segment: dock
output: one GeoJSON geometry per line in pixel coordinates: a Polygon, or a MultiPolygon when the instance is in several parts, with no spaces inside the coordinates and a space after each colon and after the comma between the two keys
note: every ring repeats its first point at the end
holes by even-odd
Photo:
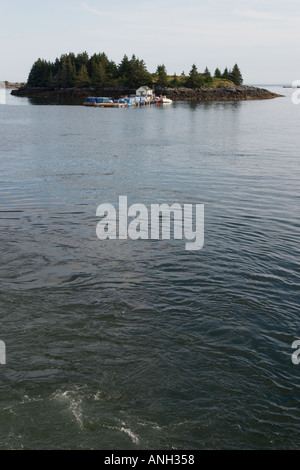
{"type": "Polygon", "coordinates": [[[84,103],[83,102],[84,106],[103,108],[136,108],[138,107],[165,104],[172,104],[172,100],[165,98],[167,97],[139,96],[130,96],[118,99],[114,99],[106,97],[88,97],[84,103]]]}

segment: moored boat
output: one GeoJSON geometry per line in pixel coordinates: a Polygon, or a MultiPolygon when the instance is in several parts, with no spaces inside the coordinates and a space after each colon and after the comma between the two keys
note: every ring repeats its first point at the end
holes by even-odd
{"type": "Polygon", "coordinates": [[[162,99],[162,103],[165,104],[172,104],[173,102],[172,100],[167,98],[168,97],[163,97],[162,99]]]}
{"type": "Polygon", "coordinates": [[[137,107],[153,105],[158,104],[172,104],[172,100],[168,99],[165,95],[158,98],[151,97],[131,96],[127,97],[118,99],[114,99],[106,97],[88,97],[83,104],[84,106],[106,108],[118,108],[137,107]]]}
{"type": "Polygon", "coordinates": [[[161,96],[156,98],[156,103],[159,104],[171,104],[174,102],[170,99],[169,99],[165,96],[161,96]]]}

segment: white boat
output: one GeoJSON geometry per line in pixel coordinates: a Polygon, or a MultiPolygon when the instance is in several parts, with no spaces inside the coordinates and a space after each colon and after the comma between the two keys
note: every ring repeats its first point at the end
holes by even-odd
{"type": "Polygon", "coordinates": [[[167,98],[168,97],[163,97],[162,99],[162,103],[165,104],[172,104],[173,102],[172,100],[167,98]]]}

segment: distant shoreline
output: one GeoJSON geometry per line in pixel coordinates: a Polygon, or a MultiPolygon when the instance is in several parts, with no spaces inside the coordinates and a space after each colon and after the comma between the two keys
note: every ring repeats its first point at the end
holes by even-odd
{"type": "MultiPolygon", "coordinates": [[[[264,89],[250,86],[236,86],[232,86],[213,88],[205,87],[192,89],[183,87],[175,88],[156,88],[155,92],[158,96],[163,94],[175,101],[238,101],[261,100],[272,99],[283,96],[264,89]]],[[[60,98],[64,97],[70,99],[82,99],[83,101],[90,96],[105,96],[115,98],[119,98],[126,95],[135,94],[136,90],[124,87],[90,88],[66,88],[62,89],[48,88],[34,88],[25,86],[14,90],[10,93],[14,96],[32,98],[60,98]]]]}
{"type": "Polygon", "coordinates": [[[12,90],[18,89],[25,86],[25,84],[20,82],[14,82],[16,83],[4,81],[3,83],[5,83],[5,88],[8,89],[14,89],[12,90]]]}

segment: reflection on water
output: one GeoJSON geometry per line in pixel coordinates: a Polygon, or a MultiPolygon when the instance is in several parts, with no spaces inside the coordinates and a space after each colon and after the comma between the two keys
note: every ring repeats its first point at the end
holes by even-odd
{"type": "Polygon", "coordinates": [[[34,105],[53,105],[74,106],[78,106],[82,105],[85,100],[84,98],[72,97],[70,97],[57,95],[55,96],[47,97],[49,96],[31,97],[29,99],[29,104],[34,105]]]}
{"type": "Polygon", "coordinates": [[[195,110],[203,108],[206,109],[229,109],[236,110],[240,109],[241,105],[241,102],[237,101],[196,101],[192,100],[190,101],[186,101],[174,102],[173,106],[177,106],[184,107],[191,110],[195,110]]]}

